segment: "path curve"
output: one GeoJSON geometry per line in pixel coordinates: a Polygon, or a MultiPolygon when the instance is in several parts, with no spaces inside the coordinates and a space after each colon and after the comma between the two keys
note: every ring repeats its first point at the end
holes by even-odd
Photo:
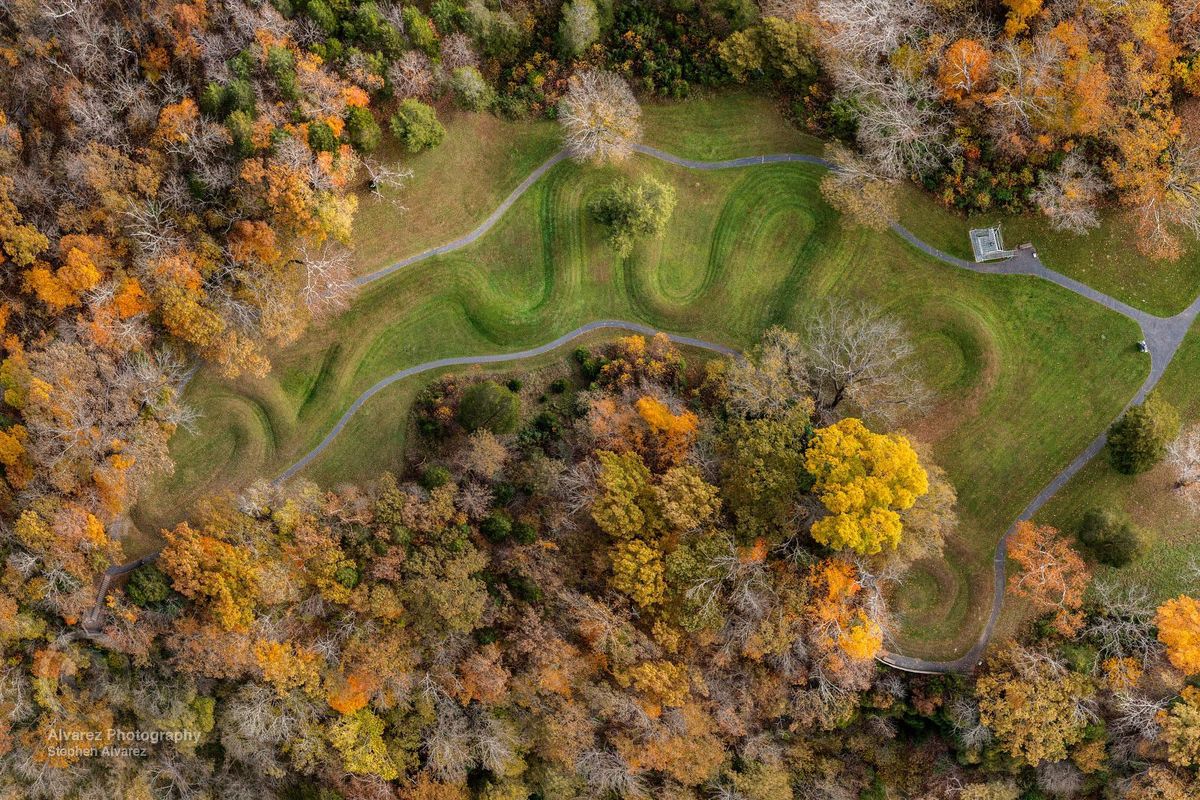
{"type": "MultiPolygon", "coordinates": [[[[1008,260],[984,263],[970,262],[947,253],[927,243],[896,222],[890,229],[910,245],[940,262],[977,273],[1028,276],[1044,279],[1128,318],[1140,326],[1152,364],[1149,375],[1125,408],[1143,401],[1160,380],[1200,311],[1200,295],[1183,311],[1171,317],[1160,317],[1142,311],[1045,266],[1033,250],[1023,249],[1008,260]]],[[[993,598],[991,612],[975,644],[960,659],[935,661],[886,652],[877,660],[902,671],[936,674],[973,671],[992,637],[1002,609],[1006,585],[1007,542],[1018,522],[1029,519],[1105,446],[1107,434],[1104,430],[1032,500],[997,544],[993,562],[993,598]]],[[[445,367],[509,362],[545,354],[588,332],[612,328],[652,334],[659,331],[641,323],[605,319],[582,326],[544,345],[518,352],[439,359],[395,372],[360,394],[321,442],[275,479],[280,482],[294,476],[327,448],[358,410],[379,391],[404,378],[445,367]]],[[[531,172],[480,225],[466,235],[357,278],[354,285],[364,286],[426,259],[467,247],[489,232],[523,194],[556,165],[569,157],[564,149],[556,153],[531,172]]],[[[644,144],[633,146],[637,153],[689,169],[708,171],[781,163],[806,163],[835,170],[836,166],[816,155],[781,153],[714,161],[690,160],[644,144]]],[[[154,560],[158,554],[153,552],[133,562],[109,568],[102,574],[96,606],[85,616],[84,630],[96,634],[103,612],[105,594],[114,579],[154,560]]],[[[727,346],[690,337],[668,334],[672,341],[733,356],[737,352],[727,346]]]]}
{"type": "MultiPolygon", "coordinates": [[[[653,336],[660,331],[655,328],[640,323],[618,320],[600,320],[583,325],[545,344],[521,351],[496,354],[445,358],[419,364],[396,372],[384,378],[359,395],[320,443],[277,477],[276,482],[288,480],[305,467],[328,447],[362,406],[376,394],[394,383],[409,377],[445,367],[503,363],[521,360],[546,354],[587,333],[605,329],[621,329],[653,336]]],[[[687,336],[667,334],[673,342],[714,351],[726,355],[734,355],[738,352],[726,346],[687,336]]]]}

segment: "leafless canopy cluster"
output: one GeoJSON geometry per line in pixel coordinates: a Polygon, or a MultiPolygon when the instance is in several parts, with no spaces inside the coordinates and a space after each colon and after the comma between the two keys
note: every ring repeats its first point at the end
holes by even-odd
{"type": "Polygon", "coordinates": [[[911,339],[900,321],[866,305],[830,304],[811,319],[807,332],[807,343],[810,383],[819,409],[831,414],[847,399],[865,412],[886,420],[892,419],[925,403],[931,394],[918,375],[911,339]]]}
{"type": "Polygon", "coordinates": [[[888,68],[845,63],[839,66],[834,78],[841,92],[854,99],[859,110],[857,138],[860,146],[884,177],[901,178],[933,169],[956,152],[956,146],[950,134],[952,125],[950,114],[943,106],[939,92],[933,84],[921,77],[909,78],[888,68]]]}
{"type": "Polygon", "coordinates": [[[1174,487],[1192,510],[1200,512],[1200,425],[1193,425],[1184,430],[1167,448],[1166,462],[1173,472],[1175,480],[1174,487]]]}
{"type": "Polygon", "coordinates": [[[598,70],[586,70],[572,77],[570,87],[561,100],[559,108],[559,118],[563,127],[568,151],[577,159],[602,163],[623,160],[631,151],[633,145],[641,138],[640,108],[627,83],[614,73],[598,70]]]}
{"type": "Polygon", "coordinates": [[[821,0],[817,4],[817,17],[833,31],[829,41],[830,49],[866,60],[881,57],[893,52],[908,36],[926,26],[932,14],[932,8],[922,0],[821,0]]]}
{"type": "Polygon", "coordinates": [[[1098,204],[1109,187],[1096,169],[1087,163],[1075,152],[1065,158],[1056,171],[1044,173],[1032,199],[1049,219],[1053,228],[1081,235],[1099,225],[1098,204]]]}

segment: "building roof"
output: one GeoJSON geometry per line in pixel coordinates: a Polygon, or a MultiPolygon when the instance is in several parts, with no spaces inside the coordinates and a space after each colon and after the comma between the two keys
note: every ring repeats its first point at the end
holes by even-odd
{"type": "Polygon", "coordinates": [[[1004,249],[1000,228],[996,227],[976,229],[970,230],[970,239],[975,260],[979,262],[1010,257],[1014,251],[1004,249]]]}

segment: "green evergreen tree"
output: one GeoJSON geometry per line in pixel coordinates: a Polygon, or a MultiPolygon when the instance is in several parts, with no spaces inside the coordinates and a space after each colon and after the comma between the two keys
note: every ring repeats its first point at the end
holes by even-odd
{"type": "Polygon", "coordinates": [[[1146,471],[1161,461],[1170,442],[1178,435],[1181,425],[1179,413],[1174,407],[1156,395],[1152,395],[1142,404],[1131,408],[1109,428],[1108,441],[1109,458],[1114,468],[1123,474],[1132,475],[1146,471]]]}

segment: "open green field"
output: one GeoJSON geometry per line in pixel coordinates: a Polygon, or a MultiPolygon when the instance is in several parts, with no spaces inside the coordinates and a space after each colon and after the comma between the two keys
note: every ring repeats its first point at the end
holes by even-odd
{"type": "MultiPolygon", "coordinates": [[[[400,163],[413,174],[400,189],[386,189],[382,199],[363,189],[359,194],[359,208],[354,225],[355,271],[362,275],[449,241],[479,225],[531,171],[562,147],[558,125],[545,120],[507,121],[485,113],[473,113],[451,108],[440,113],[447,135],[438,147],[416,154],[410,154],[390,135],[375,157],[385,163],[400,163]]],[[[800,133],[777,112],[771,100],[753,94],[736,92],[681,103],[649,104],[644,109],[645,143],[669,147],[675,154],[695,159],[715,160],[772,152],[821,153],[823,146],[819,139],[800,133]]]]}
{"type": "Polygon", "coordinates": [[[408,256],[435,247],[471,229],[490,214],[522,179],[561,147],[558,127],[549,121],[511,122],[486,114],[451,110],[441,118],[448,132],[440,146],[417,154],[410,154],[389,135],[377,156],[382,162],[398,162],[413,174],[400,189],[385,189],[382,200],[364,189],[359,195],[359,207],[353,230],[356,272],[368,273],[408,256]]]}
{"type": "MultiPolygon", "coordinates": [[[[1099,567],[1098,575],[1145,587],[1160,599],[1199,589],[1196,578],[1186,577],[1186,567],[1193,562],[1200,563],[1200,518],[1183,504],[1173,492],[1173,481],[1168,468],[1162,465],[1138,476],[1126,476],[1114,471],[1103,452],[1054,498],[1038,516],[1038,520],[1051,524],[1072,535],[1076,532],[1081,516],[1091,507],[1101,507],[1125,511],[1146,536],[1147,546],[1142,556],[1122,569],[1099,567]]],[[[1179,408],[1185,427],[1200,421],[1200,323],[1196,324],[1184,341],[1158,387],[1158,393],[1179,408]]]]}
{"type": "MultiPolygon", "coordinates": [[[[901,194],[901,223],[921,238],[947,252],[968,259],[972,256],[967,235],[968,229],[1002,223],[1005,245],[1014,247],[1024,242],[1033,242],[1042,261],[1049,267],[1138,308],[1160,316],[1171,316],[1183,310],[1200,292],[1200,248],[1188,246],[1180,260],[1173,262],[1152,261],[1139,254],[1135,247],[1135,222],[1121,209],[1110,208],[1102,217],[1100,227],[1084,236],[1054,231],[1040,215],[1005,216],[997,214],[985,214],[964,218],[933,202],[917,186],[905,185],[901,194]]],[[[1183,241],[1190,246],[1189,235],[1183,241]]]]}
{"type": "Polygon", "coordinates": [[[773,100],[740,91],[716,95],[695,97],[685,102],[652,104],[643,107],[644,143],[665,149],[677,156],[700,160],[721,160],[747,156],[789,152],[821,155],[825,149],[822,141],[799,131],[782,116],[773,100]]]}
{"type": "MultiPolygon", "coordinates": [[[[353,398],[381,378],[403,367],[444,356],[516,350],[541,343],[594,318],[621,318],[746,347],[770,324],[800,327],[811,310],[829,298],[861,298],[883,306],[910,322],[928,378],[940,391],[939,401],[910,430],[929,442],[959,489],[963,526],[949,554],[955,568],[939,576],[933,564],[913,572],[914,590],[937,577],[933,599],[911,604],[903,651],[934,656],[953,654],[975,637],[990,595],[988,563],[996,540],[1026,501],[1114,415],[1142,379],[1146,363],[1127,345],[1137,338],[1133,324],[1041,280],[970,274],[930,260],[894,236],[845,227],[818,195],[819,169],[794,163],[709,173],[690,171],[638,156],[621,169],[654,174],[676,186],[681,202],[667,235],[622,263],[613,257],[584,209],[589,198],[615,178],[617,171],[562,163],[525,195],[493,231],[473,247],[419,264],[367,287],[349,311],[275,356],[275,371],[265,380],[222,381],[203,371],[190,386],[187,399],[205,413],[197,435],[181,434],[172,442],[178,469],[175,478],[155,488],[137,510],[137,522],[148,528],[174,521],[205,493],[275,475],[318,442],[353,398]]],[[[366,479],[401,462],[409,402],[423,381],[420,377],[375,397],[306,473],[323,482],[366,479]]],[[[709,146],[715,157],[749,144],[717,135],[709,146]]]]}

